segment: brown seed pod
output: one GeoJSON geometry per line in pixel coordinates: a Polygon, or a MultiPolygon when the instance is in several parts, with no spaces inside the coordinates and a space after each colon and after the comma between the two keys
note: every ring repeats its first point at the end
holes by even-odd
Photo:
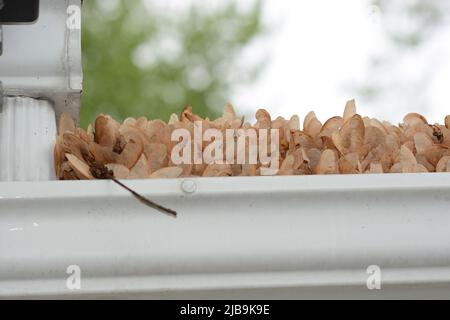
{"type": "Polygon", "coordinates": [[[207,166],[203,173],[203,177],[220,177],[231,176],[232,172],[230,165],[226,164],[212,164],[207,166]]]}
{"type": "Polygon", "coordinates": [[[92,155],[97,163],[103,165],[117,162],[117,160],[119,156],[120,155],[114,152],[112,147],[104,146],[102,146],[92,141],[89,145],[89,150],[92,155]]]}
{"type": "Polygon", "coordinates": [[[367,150],[371,150],[377,147],[386,143],[386,133],[381,130],[377,127],[371,126],[365,128],[364,141],[364,146],[367,150]]]}
{"type": "Polygon", "coordinates": [[[440,145],[433,145],[433,146],[427,149],[425,153],[426,158],[432,165],[436,167],[440,159],[445,156],[450,155],[450,151],[447,147],[440,145]]]}
{"type": "Polygon", "coordinates": [[[125,145],[125,147],[121,154],[117,156],[117,163],[125,166],[130,169],[134,166],[140,157],[143,151],[143,146],[141,141],[136,141],[132,139],[125,145]]]}
{"type": "Polygon", "coordinates": [[[130,171],[130,172],[127,178],[130,179],[145,179],[150,177],[151,171],[146,158],[145,154],[141,154],[140,158],[139,159],[130,171]]]}
{"type": "Polygon", "coordinates": [[[190,122],[201,121],[203,120],[200,116],[196,115],[192,112],[192,107],[190,106],[186,106],[183,110],[181,114],[180,119],[183,122],[190,122]]]}
{"type": "Polygon", "coordinates": [[[376,119],[370,119],[369,121],[369,125],[365,127],[374,127],[380,130],[381,130],[382,133],[386,135],[389,133],[386,127],[383,123],[376,119]]]}
{"type": "Polygon", "coordinates": [[[269,113],[264,109],[258,109],[255,116],[257,120],[257,122],[255,125],[256,128],[265,129],[270,129],[271,127],[271,117],[269,113]]]}
{"type": "Polygon", "coordinates": [[[354,99],[348,101],[347,102],[344,109],[343,117],[343,121],[346,122],[352,118],[356,113],[356,104],[354,99]]]}
{"type": "Polygon", "coordinates": [[[417,163],[422,165],[426,168],[428,172],[435,172],[436,170],[435,166],[433,165],[429,162],[424,154],[416,154],[416,157],[417,163]]]}
{"type": "Polygon", "coordinates": [[[113,147],[116,139],[118,135],[119,124],[109,116],[101,115],[96,118],[95,125],[95,141],[102,146],[106,146],[113,147]]]}
{"type": "Polygon", "coordinates": [[[278,175],[293,175],[294,173],[295,167],[294,169],[295,161],[295,156],[292,154],[286,157],[281,165],[281,166],[278,172],[278,175]]]}
{"type": "Polygon", "coordinates": [[[424,125],[428,125],[428,123],[426,119],[421,115],[417,113],[409,113],[404,117],[403,121],[406,126],[424,125]]]}
{"type": "Polygon", "coordinates": [[[318,136],[319,136],[320,133],[322,128],[322,124],[317,118],[314,112],[312,111],[305,116],[304,122],[303,129],[305,133],[314,138],[318,136]]]}
{"type": "Polygon", "coordinates": [[[113,172],[114,178],[119,179],[127,179],[130,173],[130,170],[126,167],[122,165],[114,163],[109,163],[111,164],[106,164],[106,167],[113,172]]]}
{"type": "Polygon", "coordinates": [[[343,174],[356,174],[361,172],[361,165],[359,159],[359,155],[357,152],[353,152],[346,155],[338,160],[339,168],[339,172],[343,174]]]}
{"type": "Polygon", "coordinates": [[[192,123],[185,123],[179,122],[175,125],[166,125],[163,121],[153,120],[148,122],[147,129],[145,133],[147,138],[146,143],[161,143],[165,145],[169,154],[172,148],[178,142],[172,142],[171,140],[172,130],[181,128],[186,129],[190,131],[192,138],[194,134],[194,128],[192,123]]]}
{"type": "Polygon", "coordinates": [[[348,151],[346,147],[344,145],[344,140],[340,132],[338,131],[333,131],[331,137],[333,143],[336,148],[339,152],[341,156],[347,153],[348,151]]]}
{"type": "Polygon", "coordinates": [[[293,115],[288,122],[288,124],[287,125],[289,130],[300,130],[300,120],[298,116],[297,115],[293,115]]]}
{"type": "Polygon", "coordinates": [[[88,145],[85,141],[75,134],[69,131],[66,131],[62,136],[62,142],[61,146],[65,153],[69,153],[76,156],[77,157],[81,160],[84,160],[85,155],[89,154],[88,145]]]}
{"type": "Polygon", "coordinates": [[[450,156],[443,156],[439,161],[436,166],[436,172],[450,172],[450,156]]]}
{"type": "Polygon", "coordinates": [[[352,152],[356,152],[361,153],[362,149],[364,143],[365,129],[364,123],[361,116],[357,114],[356,113],[349,121],[350,130],[349,133],[350,135],[348,139],[350,140],[349,151],[352,152]]]}
{"type": "Polygon", "coordinates": [[[413,165],[417,164],[417,161],[414,155],[410,149],[404,145],[402,145],[400,150],[399,157],[398,161],[404,165],[413,165]]]}
{"type": "Polygon", "coordinates": [[[368,172],[368,173],[375,174],[380,174],[384,172],[383,168],[381,164],[382,163],[374,162],[370,164],[370,168],[368,172]]]}
{"type": "Polygon", "coordinates": [[[180,167],[165,167],[167,168],[162,168],[151,174],[150,178],[156,179],[169,178],[177,178],[182,175],[183,169],[180,167]]]}
{"type": "Polygon", "coordinates": [[[223,116],[222,117],[226,120],[230,122],[233,122],[236,118],[236,114],[233,107],[230,103],[227,103],[224,108],[223,116]]]}
{"type": "Polygon", "coordinates": [[[154,172],[162,168],[167,166],[168,162],[168,154],[167,147],[165,144],[161,143],[149,143],[144,146],[144,153],[148,161],[149,166],[152,172],[154,172]]]}
{"type": "Polygon", "coordinates": [[[335,174],[339,173],[339,169],[338,160],[337,156],[335,152],[329,149],[325,149],[321,154],[319,162],[316,169],[316,173],[319,174],[335,174]]]}
{"type": "Polygon", "coordinates": [[[336,116],[327,120],[323,125],[320,132],[320,136],[323,137],[329,137],[331,138],[333,132],[335,131],[339,131],[343,124],[343,120],[340,116],[336,116]]]}
{"type": "Polygon", "coordinates": [[[403,167],[403,173],[427,173],[428,171],[423,165],[419,164],[417,164],[410,166],[408,165],[403,167]]]}
{"type": "Polygon", "coordinates": [[[65,133],[66,132],[72,132],[74,133],[76,128],[73,120],[68,113],[64,112],[62,113],[61,113],[58,124],[58,134],[61,135],[65,133]]]}
{"type": "Polygon", "coordinates": [[[70,166],[73,170],[78,178],[81,180],[94,179],[94,178],[91,173],[89,167],[86,163],[75,156],[71,154],[66,153],[65,156],[67,159],[70,166]]]}
{"type": "Polygon", "coordinates": [[[419,132],[414,135],[414,140],[415,148],[418,154],[425,154],[427,150],[433,146],[433,139],[425,133],[421,132],[419,132]]]}
{"type": "Polygon", "coordinates": [[[250,164],[242,164],[242,176],[257,176],[257,169],[256,165],[250,164]]]}

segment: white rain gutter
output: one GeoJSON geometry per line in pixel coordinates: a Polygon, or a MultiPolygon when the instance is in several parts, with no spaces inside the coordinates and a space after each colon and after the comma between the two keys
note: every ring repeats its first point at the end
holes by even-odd
{"type": "Polygon", "coordinates": [[[147,208],[111,181],[85,181],[0,183],[0,298],[102,298],[106,297],[123,298],[450,298],[450,175],[444,174],[400,174],[372,175],[216,178],[127,181],[129,186],[158,202],[177,210],[180,217],[173,219],[147,208]],[[79,266],[81,271],[81,290],[68,290],[66,269],[72,265],[79,266]],[[367,267],[377,265],[381,272],[381,289],[368,290],[366,284],[368,278],[367,267]]]}

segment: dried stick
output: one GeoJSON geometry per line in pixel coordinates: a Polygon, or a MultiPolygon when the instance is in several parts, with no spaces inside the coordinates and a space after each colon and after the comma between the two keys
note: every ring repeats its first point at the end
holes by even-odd
{"type": "Polygon", "coordinates": [[[114,182],[128,191],[137,199],[144,204],[165,214],[174,218],[178,217],[177,216],[177,212],[171,209],[162,206],[150,200],[139,194],[116,179],[112,177],[112,181],[114,181],[114,182]]]}

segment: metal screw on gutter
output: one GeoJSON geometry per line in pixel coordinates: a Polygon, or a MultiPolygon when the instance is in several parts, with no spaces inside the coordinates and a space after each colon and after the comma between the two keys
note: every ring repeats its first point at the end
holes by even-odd
{"type": "Polygon", "coordinates": [[[197,187],[196,183],[192,180],[184,180],[181,185],[181,188],[184,193],[186,193],[191,194],[196,192],[197,187]]]}

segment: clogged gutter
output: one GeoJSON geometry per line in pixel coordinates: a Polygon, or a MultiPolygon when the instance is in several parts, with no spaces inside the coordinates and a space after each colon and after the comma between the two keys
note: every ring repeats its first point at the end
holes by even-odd
{"type": "MultiPolygon", "coordinates": [[[[214,120],[204,119],[193,113],[191,107],[185,108],[179,117],[173,113],[168,123],[158,119],[154,120],[128,118],[121,124],[108,115],[99,115],[93,126],[89,126],[87,130],[75,127],[73,122],[65,113],[60,117],[55,153],[55,164],[57,177],[62,180],[83,179],[130,179],[191,177],[258,176],[266,166],[258,155],[255,164],[248,161],[239,164],[236,153],[232,162],[220,163],[189,163],[175,164],[171,155],[179,141],[172,141],[172,133],[178,129],[184,129],[191,133],[195,133],[195,123],[200,123],[204,129],[216,129],[223,132],[229,129],[245,131],[254,130],[259,137],[262,129],[277,130],[278,134],[277,158],[279,165],[276,175],[347,174],[379,173],[446,172],[450,172],[450,116],[446,116],[444,124],[429,124],[422,115],[415,113],[406,114],[401,124],[396,125],[357,114],[354,100],[349,100],[346,105],[343,115],[330,118],[322,124],[313,112],[307,113],[301,129],[299,117],[295,115],[288,119],[280,117],[273,120],[267,110],[261,109],[256,112],[256,123],[252,125],[237,116],[231,105],[227,104],[221,117],[214,120]]],[[[208,141],[202,140],[196,151],[204,152],[214,140],[208,141]]],[[[225,146],[222,149],[224,159],[227,151],[225,146]]],[[[246,151],[249,146],[248,140],[245,145],[246,151]]],[[[190,159],[195,156],[192,152],[190,159]]]]}

